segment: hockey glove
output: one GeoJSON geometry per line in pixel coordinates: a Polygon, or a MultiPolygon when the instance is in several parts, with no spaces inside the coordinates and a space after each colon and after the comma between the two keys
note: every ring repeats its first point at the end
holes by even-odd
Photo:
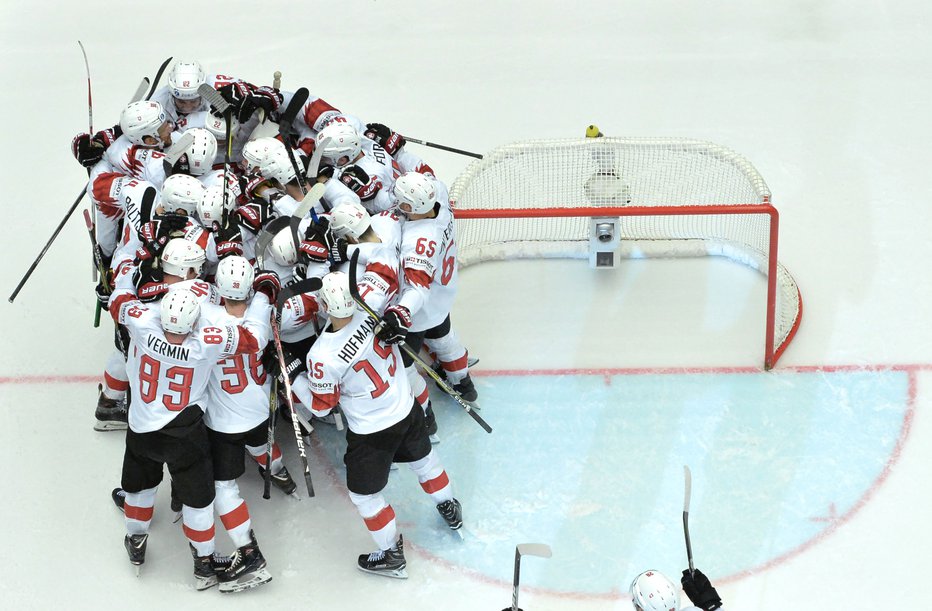
{"type": "Polygon", "coordinates": [[[163,280],[163,273],[158,263],[158,258],[150,258],[140,262],[133,275],[133,282],[136,289],[136,294],[139,300],[145,303],[160,299],[168,290],[168,286],[163,280]]]}
{"type": "Polygon", "coordinates": [[[406,143],[405,138],[400,134],[391,130],[388,126],[378,123],[367,124],[364,136],[374,141],[384,148],[388,154],[394,156],[406,143]]]}
{"type": "Polygon", "coordinates": [[[683,571],[681,582],[684,591],[691,601],[697,606],[706,611],[714,611],[718,609],[722,606],[722,602],[717,592],[708,579],[700,570],[695,569],[691,575],[688,569],[683,571]]]}
{"type": "Polygon", "coordinates": [[[73,138],[72,143],[72,153],[82,166],[86,167],[90,167],[99,162],[107,148],[123,133],[118,125],[114,127],[99,131],[92,136],[87,133],[80,133],[73,138]]]}
{"type": "Polygon", "coordinates": [[[340,178],[342,183],[359,196],[362,201],[368,201],[374,198],[382,188],[382,182],[377,178],[371,178],[364,169],[355,165],[344,168],[340,178]]]}
{"type": "Polygon", "coordinates": [[[168,241],[167,237],[163,236],[155,239],[145,241],[143,245],[135,253],[136,258],[140,263],[148,261],[158,260],[168,241]]]}
{"type": "Polygon", "coordinates": [[[251,200],[261,197],[262,192],[270,185],[267,179],[257,172],[255,173],[242,176],[239,179],[240,194],[237,197],[237,202],[242,205],[246,204],[251,200]]]}
{"type": "Polygon", "coordinates": [[[271,220],[275,216],[273,212],[271,204],[261,199],[255,199],[236,209],[235,214],[239,223],[252,233],[257,234],[267,222],[271,220]]]}
{"type": "MultiPolygon", "coordinates": [[[[306,365],[304,359],[293,355],[287,352],[283,352],[283,356],[285,361],[285,372],[288,376],[289,383],[294,383],[300,374],[307,371],[306,365]]],[[[276,372],[275,376],[280,385],[284,385],[284,377],[281,371],[281,367],[278,361],[276,353],[276,372]]]]}
{"type": "Polygon", "coordinates": [[[327,164],[322,163],[319,167],[317,178],[317,182],[321,183],[325,183],[332,178],[335,172],[335,168],[333,165],[327,164]]]}
{"type": "Polygon", "coordinates": [[[96,297],[103,310],[108,310],[109,308],[108,304],[113,288],[113,271],[108,269],[105,275],[100,277],[97,285],[95,288],[96,297]]]}
{"type": "Polygon", "coordinates": [[[309,261],[316,263],[323,263],[328,261],[329,248],[328,244],[329,226],[329,220],[325,217],[321,217],[315,222],[311,222],[306,230],[304,239],[300,245],[300,251],[306,256],[309,261]]]}
{"type": "Polygon", "coordinates": [[[404,341],[409,328],[412,322],[410,312],[403,306],[394,305],[387,308],[386,309],[381,322],[376,326],[375,331],[376,336],[382,341],[388,344],[397,344],[404,341]]]}
{"type": "Polygon", "coordinates": [[[252,287],[256,292],[265,294],[268,298],[271,304],[275,304],[281,289],[281,283],[277,274],[273,271],[260,271],[255,276],[252,287]]]}

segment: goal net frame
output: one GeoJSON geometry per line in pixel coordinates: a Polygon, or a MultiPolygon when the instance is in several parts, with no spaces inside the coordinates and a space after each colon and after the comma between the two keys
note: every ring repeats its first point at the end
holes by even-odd
{"type": "Polygon", "coordinates": [[[778,259],[779,217],[764,179],[745,158],[715,143],[684,139],[588,138],[525,141],[498,147],[469,166],[455,181],[449,194],[457,222],[458,264],[463,267],[484,261],[524,258],[588,258],[594,249],[605,249],[593,232],[593,220],[618,220],[617,235],[611,247],[620,258],[668,258],[720,256],[756,269],[767,277],[764,367],[771,370],[794,337],[802,316],[802,296],[794,279],[778,259]],[[600,188],[592,189],[593,179],[599,179],[600,188]]]}

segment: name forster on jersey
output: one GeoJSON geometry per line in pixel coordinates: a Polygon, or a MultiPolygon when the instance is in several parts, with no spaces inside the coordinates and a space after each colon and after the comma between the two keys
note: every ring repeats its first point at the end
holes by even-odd
{"type": "Polygon", "coordinates": [[[372,332],[376,325],[376,321],[368,315],[363,322],[361,327],[357,329],[344,345],[338,354],[339,358],[348,364],[352,361],[352,358],[356,355],[366,339],[372,332]]]}
{"type": "Polygon", "coordinates": [[[149,348],[154,351],[166,357],[182,361],[189,361],[190,349],[179,345],[171,344],[152,334],[149,334],[146,341],[149,348]]]}

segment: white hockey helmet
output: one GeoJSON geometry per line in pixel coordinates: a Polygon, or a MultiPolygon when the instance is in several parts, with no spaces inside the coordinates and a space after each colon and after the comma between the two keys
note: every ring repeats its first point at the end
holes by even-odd
{"type": "Polygon", "coordinates": [[[242,301],[246,300],[250,293],[255,275],[254,269],[249,260],[241,256],[227,256],[219,262],[215,276],[215,281],[219,294],[226,299],[242,301]]]}
{"type": "Polygon", "coordinates": [[[316,146],[324,145],[321,156],[329,160],[335,165],[341,167],[347,163],[352,163],[361,150],[362,140],[360,135],[353,125],[342,121],[332,122],[317,134],[316,141],[316,146]],[[347,162],[342,164],[338,163],[343,156],[348,158],[347,162]]]}
{"type": "Polygon", "coordinates": [[[330,272],[322,278],[322,287],[317,294],[323,303],[330,317],[345,318],[353,316],[356,311],[357,305],[351,295],[349,285],[349,277],[344,272],[330,272]]]}
{"type": "Polygon", "coordinates": [[[298,256],[293,236],[290,228],[285,228],[277,233],[272,239],[269,245],[269,249],[276,264],[283,267],[290,267],[295,265],[298,260],[298,256]]]}
{"type": "Polygon", "coordinates": [[[243,168],[247,173],[259,170],[266,160],[270,152],[277,149],[284,149],[284,145],[280,140],[270,137],[263,137],[248,141],[244,146],[242,151],[243,161],[243,168]]]}
{"type": "Polygon", "coordinates": [[[147,146],[143,139],[148,135],[160,141],[158,131],[167,120],[167,116],[161,104],[154,101],[137,101],[131,103],[121,112],[120,125],[124,135],[134,144],[147,146]]]}
{"type": "Polygon", "coordinates": [[[420,172],[407,172],[399,177],[396,181],[393,190],[398,206],[405,204],[411,209],[398,208],[403,212],[410,214],[424,214],[432,210],[436,202],[437,191],[432,179],[420,172]]]}
{"type": "Polygon", "coordinates": [[[212,170],[217,154],[218,145],[215,137],[209,130],[202,128],[191,128],[185,132],[194,136],[194,140],[186,152],[188,160],[189,173],[193,176],[201,176],[212,170]]]}
{"type": "MultiPolygon", "coordinates": [[[[208,112],[205,118],[205,129],[209,131],[215,137],[217,141],[225,141],[226,137],[226,125],[224,117],[218,117],[208,112]]],[[[235,117],[231,117],[231,138],[235,138],[240,125],[239,120],[235,117]]]]}
{"type": "Polygon", "coordinates": [[[206,82],[207,76],[200,63],[196,61],[187,62],[182,60],[176,63],[173,67],[168,76],[168,86],[174,98],[186,100],[191,100],[201,97],[197,87],[206,82]]]}
{"type": "Polygon", "coordinates": [[[190,289],[184,288],[170,290],[160,303],[161,326],[164,331],[179,334],[187,334],[191,332],[198,320],[200,313],[200,300],[190,289]]]}
{"type": "Polygon", "coordinates": [[[164,181],[161,193],[161,207],[167,213],[175,213],[181,209],[188,215],[192,215],[197,209],[202,199],[205,187],[196,177],[184,174],[175,174],[170,176],[164,181]]]}
{"type": "Polygon", "coordinates": [[[166,245],[161,256],[161,267],[165,273],[183,278],[187,278],[189,270],[193,270],[199,276],[206,260],[206,254],[203,248],[194,242],[181,238],[172,238],[166,245]]]}
{"type": "MultiPolygon", "coordinates": [[[[197,211],[197,215],[203,226],[209,227],[215,222],[222,223],[223,207],[223,189],[222,185],[213,185],[204,189],[202,196],[198,204],[197,211]]],[[[229,212],[233,206],[233,198],[229,196],[227,204],[229,212]]]]}
{"type": "Polygon", "coordinates": [[[675,611],[679,609],[679,590],[667,577],[655,570],[648,570],[638,575],[633,581],[630,587],[630,592],[634,606],[639,611],[675,611]]]}
{"type": "Polygon", "coordinates": [[[259,168],[260,173],[264,178],[277,180],[281,185],[285,185],[296,179],[295,164],[299,170],[303,168],[303,162],[296,152],[289,151],[283,146],[280,148],[270,148],[268,154],[259,168]],[[289,159],[289,155],[293,155],[295,162],[294,166],[289,159]]]}
{"type": "Polygon", "coordinates": [[[346,199],[334,207],[330,213],[330,229],[335,236],[339,238],[350,237],[357,240],[370,227],[371,221],[368,211],[357,201],[346,199]]]}

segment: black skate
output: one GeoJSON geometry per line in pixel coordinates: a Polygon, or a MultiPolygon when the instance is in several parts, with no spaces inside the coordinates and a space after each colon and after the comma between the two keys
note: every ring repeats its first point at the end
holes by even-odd
{"type": "Polygon", "coordinates": [[[478,397],[478,394],[472,381],[470,376],[467,374],[459,383],[452,385],[453,390],[459,393],[462,399],[467,402],[472,403],[476,401],[478,397]]]}
{"type": "Polygon", "coordinates": [[[232,557],[230,566],[218,574],[219,590],[224,593],[240,591],[258,586],[271,581],[272,576],[266,569],[266,562],[257,544],[254,533],[250,530],[250,543],[237,549],[232,557]]]}
{"type": "Polygon", "coordinates": [[[122,512],[125,512],[125,500],[126,492],[121,488],[116,488],[111,492],[112,499],[117,508],[122,512]]]}
{"type": "Polygon", "coordinates": [[[457,531],[463,526],[462,511],[462,507],[460,502],[456,498],[442,502],[436,506],[438,511],[445,521],[451,530],[457,531]]]}
{"type": "Polygon", "coordinates": [[[170,507],[174,514],[173,523],[177,523],[183,517],[182,511],[183,503],[177,495],[173,482],[171,482],[170,491],[170,507]]]}
{"type": "Polygon", "coordinates": [[[231,564],[232,560],[230,557],[220,556],[215,553],[204,556],[198,556],[195,547],[189,543],[189,547],[194,561],[194,572],[196,589],[200,591],[212,587],[218,583],[218,574],[227,569],[231,564]]]}
{"type": "Polygon", "coordinates": [[[110,399],[103,394],[102,385],[98,384],[99,396],[95,414],[96,422],[93,430],[100,431],[126,430],[127,426],[127,410],[125,400],[110,399]]]}
{"type": "MultiPolygon", "coordinates": [[[[295,493],[297,486],[287,469],[283,465],[282,468],[278,473],[272,473],[270,478],[273,485],[287,495],[297,496],[295,493]]],[[[260,475],[264,478],[265,476],[265,468],[258,464],[258,468],[260,475]]]]}
{"type": "Polygon", "coordinates": [[[358,568],[362,571],[393,578],[404,579],[408,577],[406,570],[406,564],[403,547],[403,537],[399,534],[397,542],[391,549],[385,550],[378,550],[369,554],[363,554],[358,557],[358,568]]]}
{"type": "Polygon", "coordinates": [[[124,544],[128,554],[131,564],[136,567],[136,574],[138,577],[140,571],[139,567],[144,564],[148,537],[148,534],[141,534],[131,535],[127,534],[124,540],[124,544]]]}

